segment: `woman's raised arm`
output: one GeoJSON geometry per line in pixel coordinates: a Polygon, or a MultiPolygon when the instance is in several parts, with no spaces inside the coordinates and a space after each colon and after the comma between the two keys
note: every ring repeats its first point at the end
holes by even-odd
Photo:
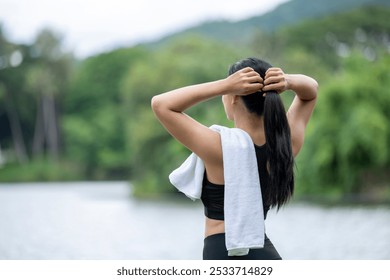
{"type": "Polygon", "coordinates": [[[220,138],[218,133],[201,124],[189,116],[184,113],[185,110],[199,103],[210,99],[214,97],[227,94],[244,95],[259,91],[262,87],[262,78],[252,68],[245,68],[224,79],[201,84],[193,85],[173,90],[153,97],[151,104],[153,111],[158,119],[170,134],[189,149],[195,153],[206,162],[222,159],[221,153],[220,138]]]}

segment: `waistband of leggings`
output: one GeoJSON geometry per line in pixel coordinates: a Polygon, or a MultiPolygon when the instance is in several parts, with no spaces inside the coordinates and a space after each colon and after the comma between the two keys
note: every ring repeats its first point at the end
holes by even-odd
{"type": "MultiPolygon", "coordinates": [[[[205,241],[208,240],[220,237],[221,236],[225,237],[225,232],[221,233],[218,233],[212,234],[204,238],[205,241]]],[[[269,239],[266,233],[265,235],[265,240],[268,240],[269,239]]]]}

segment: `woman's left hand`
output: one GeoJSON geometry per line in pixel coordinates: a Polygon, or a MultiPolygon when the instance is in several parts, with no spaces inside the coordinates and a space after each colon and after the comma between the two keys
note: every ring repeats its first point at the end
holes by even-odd
{"type": "Polygon", "coordinates": [[[289,89],[289,86],[287,78],[287,74],[284,73],[282,69],[273,67],[274,68],[269,68],[266,72],[264,79],[264,86],[262,90],[266,94],[267,91],[275,91],[280,94],[281,93],[289,89]]]}

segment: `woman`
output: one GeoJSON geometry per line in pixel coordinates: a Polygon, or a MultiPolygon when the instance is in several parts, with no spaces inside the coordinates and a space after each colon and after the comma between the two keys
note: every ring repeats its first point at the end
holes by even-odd
{"type": "MultiPolygon", "coordinates": [[[[240,256],[229,256],[226,244],[224,211],[228,205],[224,204],[224,188],[226,176],[224,172],[223,149],[221,142],[221,134],[217,131],[203,125],[184,113],[185,110],[197,104],[218,96],[222,96],[222,100],[228,120],[233,120],[235,127],[249,135],[254,148],[260,182],[262,206],[264,218],[271,207],[280,207],[287,202],[293,193],[294,187],[294,176],[293,171],[294,159],[298,154],[303,144],[305,129],[310,118],[316,102],[318,85],[315,80],[307,76],[299,74],[286,74],[279,68],[274,68],[267,62],[254,58],[249,58],[240,61],[231,66],[227,78],[206,83],[189,86],[173,90],[153,97],[152,102],[152,109],[159,120],[170,134],[194,153],[203,162],[205,171],[203,180],[201,198],[204,205],[206,218],[203,254],[203,259],[281,259],[278,253],[268,238],[264,234],[264,244],[258,248],[251,249],[240,256]],[[287,90],[291,90],[296,93],[294,99],[286,114],[279,94],[287,90]]],[[[234,176],[240,176],[238,171],[234,176]]]]}

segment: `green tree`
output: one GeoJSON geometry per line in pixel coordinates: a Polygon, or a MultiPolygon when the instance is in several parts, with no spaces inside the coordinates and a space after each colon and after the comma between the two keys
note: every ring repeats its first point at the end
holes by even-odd
{"type": "Polygon", "coordinates": [[[26,63],[26,47],[11,43],[5,38],[0,25],[0,116],[4,115],[5,117],[2,121],[2,126],[0,132],[0,139],[3,148],[10,151],[12,150],[16,161],[20,164],[26,164],[29,159],[24,130],[24,112],[22,104],[25,105],[29,103],[24,101],[24,91],[23,87],[24,73],[26,63]],[[6,128],[9,127],[9,132],[6,128]]]}
{"type": "Polygon", "coordinates": [[[72,78],[69,92],[65,99],[65,115],[63,125],[65,136],[66,151],[67,157],[85,167],[86,176],[91,179],[123,178],[129,174],[129,158],[125,157],[126,142],[124,130],[124,125],[128,117],[123,114],[122,107],[122,102],[119,91],[119,86],[123,77],[127,72],[129,67],[132,68],[134,63],[146,55],[146,51],[141,48],[132,48],[128,49],[122,49],[88,58],[78,66],[72,78]]]}
{"type": "Polygon", "coordinates": [[[343,70],[335,72],[331,80],[320,88],[318,104],[308,130],[304,148],[300,157],[298,166],[303,165],[299,172],[299,187],[301,192],[308,193],[335,192],[339,194],[358,193],[373,187],[371,182],[364,179],[364,174],[375,172],[384,172],[390,165],[390,113],[388,109],[390,104],[390,96],[387,91],[390,86],[390,57],[387,53],[375,61],[371,61],[359,54],[354,52],[349,58],[345,59],[343,70]]]}
{"type": "Polygon", "coordinates": [[[60,105],[61,99],[65,93],[66,89],[66,85],[69,78],[72,59],[70,55],[66,54],[61,51],[61,38],[49,30],[42,30],[31,48],[36,60],[34,64],[30,66],[26,72],[26,85],[27,89],[35,100],[36,110],[34,132],[32,142],[32,153],[34,157],[41,157],[45,155],[45,149],[52,160],[58,160],[60,155],[61,142],[61,137],[60,124],[61,120],[60,105]]]}
{"type": "MultiPolygon", "coordinates": [[[[321,63],[328,68],[333,69],[340,67],[341,57],[346,57],[350,54],[352,50],[358,50],[369,59],[375,59],[376,52],[388,47],[388,35],[390,32],[390,22],[388,19],[390,15],[390,8],[379,6],[368,6],[340,14],[333,14],[323,18],[312,20],[308,20],[294,26],[286,27],[275,33],[275,37],[268,46],[267,50],[274,52],[275,49],[279,55],[283,54],[286,50],[299,49],[315,57],[321,58],[321,63]]],[[[311,61],[301,61],[307,63],[311,61]]]]}

